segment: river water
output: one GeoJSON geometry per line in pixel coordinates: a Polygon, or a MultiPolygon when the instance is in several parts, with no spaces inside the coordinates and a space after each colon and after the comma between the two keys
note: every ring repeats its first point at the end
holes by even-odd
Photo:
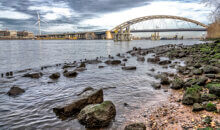
{"type": "MultiPolygon", "coordinates": [[[[151,41],[145,40],[126,42],[120,42],[114,43],[113,41],[101,40],[92,40],[88,41],[84,40],[78,40],[74,41],[68,40],[44,41],[27,40],[25,41],[0,41],[0,73],[11,71],[15,72],[14,76],[10,78],[0,78],[0,129],[55,129],[53,128],[62,129],[85,130],[84,126],[80,125],[76,119],[69,119],[62,121],[54,114],[52,108],[56,107],[67,101],[78,99],[77,94],[81,92],[84,88],[90,86],[96,89],[100,88],[104,88],[104,99],[113,101],[116,107],[117,113],[116,117],[112,124],[107,129],[122,129],[122,125],[133,120],[127,117],[143,108],[143,105],[146,109],[159,101],[165,101],[169,92],[165,92],[162,90],[155,90],[151,87],[151,83],[159,81],[148,75],[150,74],[162,72],[175,72],[175,70],[171,68],[165,69],[160,66],[145,62],[138,62],[135,57],[131,57],[126,64],[137,66],[137,71],[123,71],[120,66],[108,66],[103,63],[96,65],[87,65],[87,70],[79,73],[78,77],[71,79],[62,76],[56,81],[51,81],[48,77],[51,73],[58,72],[62,73],[63,70],[58,66],[48,68],[41,71],[39,67],[47,65],[53,65],[60,63],[78,61],[81,59],[94,59],[100,56],[106,57],[110,55],[114,56],[118,53],[124,53],[134,47],[148,48],[161,45],[170,44],[179,44],[183,43],[188,45],[193,44],[200,43],[200,41],[194,40],[182,40],[178,41],[174,40],[158,41],[151,41]],[[25,72],[17,72],[29,68],[33,69],[29,71],[40,71],[44,74],[42,78],[38,79],[32,79],[21,77],[25,72]],[[7,94],[8,90],[15,85],[26,90],[24,93],[16,97],[9,97],[7,94]],[[103,65],[107,67],[99,69],[97,65],[103,65]],[[150,71],[151,68],[155,68],[155,72],[150,71]],[[124,106],[124,102],[128,104],[128,106],[124,106]]],[[[147,58],[152,56],[150,54],[144,57],[147,58]]]]}

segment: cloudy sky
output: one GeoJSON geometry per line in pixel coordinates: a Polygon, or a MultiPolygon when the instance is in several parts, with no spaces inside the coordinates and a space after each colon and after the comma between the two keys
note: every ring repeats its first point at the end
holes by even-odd
{"type": "Polygon", "coordinates": [[[143,16],[154,15],[173,15],[185,17],[199,21],[206,24],[210,23],[208,15],[213,8],[209,6],[206,6],[199,1],[201,0],[0,0],[0,29],[19,30],[25,30],[32,31],[37,35],[37,25],[33,25],[37,22],[37,12],[39,12],[42,20],[48,23],[42,23],[42,27],[43,33],[60,32],[88,31],[95,30],[106,30],[111,29],[121,23],[131,19],[143,16]]]}

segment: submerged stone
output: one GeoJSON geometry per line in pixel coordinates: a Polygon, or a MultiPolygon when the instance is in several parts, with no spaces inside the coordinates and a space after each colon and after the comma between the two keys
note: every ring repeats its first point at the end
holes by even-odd
{"type": "Polygon", "coordinates": [[[16,86],[13,86],[8,92],[7,94],[10,96],[16,96],[25,92],[25,90],[20,88],[16,86]]]}

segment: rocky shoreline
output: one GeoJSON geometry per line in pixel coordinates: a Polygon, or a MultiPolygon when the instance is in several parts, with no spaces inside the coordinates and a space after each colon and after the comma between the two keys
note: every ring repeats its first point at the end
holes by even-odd
{"type": "MultiPolygon", "coordinates": [[[[50,66],[43,66],[38,70],[29,69],[13,72],[12,71],[0,74],[2,78],[13,78],[13,76],[22,73],[21,77],[34,79],[38,79],[44,76],[43,70],[52,67],[61,67],[63,73],[55,72],[46,77],[52,80],[47,83],[52,83],[61,77],[62,75],[66,78],[75,78],[82,72],[87,70],[87,64],[96,64],[105,63],[105,65],[116,66],[120,66],[123,71],[134,71],[139,68],[135,66],[125,66],[130,57],[136,57],[138,62],[150,62],[152,65],[157,64],[165,68],[175,68],[178,73],[170,73],[166,72],[155,74],[148,74],[157,79],[160,79],[160,83],[153,83],[152,87],[156,89],[164,89],[164,91],[171,91],[171,94],[167,102],[158,104],[157,106],[151,109],[144,110],[137,115],[137,122],[129,122],[124,128],[125,130],[146,129],[191,129],[206,128],[215,129],[220,128],[220,114],[219,116],[220,104],[219,98],[220,96],[220,41],[212,43],[189,45],[165,45],[146,49],[133,47],[133,49],[123,54],[118,54],[115,56],[101,57],[91,60],[84,59],[79,62],[75,61],[71,63],[58,64],[50,66]],[[145,59],[145,55],[152,54],[152,57],[145,59]],[[184,65],[180,62],[174,60],[184,61],[184,65]]],[[[115,105],[110,101],[104,101],[103,89],[99,90],[89,87],[78,93],[79,99],[70,102],[59,107],[53,109],[57,116],[63,119],[73,116],[77,117],[81,124],[89,128],[101,128],[109,125],[115,117],[116,113],[115,105]]],[[[18,86],[13,86],[8,92],[7,94],[14,97],[26,92],[26,91],[18,86]]],[[[101,65],[97,67],[101,69],[106,66],[101,65]]],[[[154,72],[156,68],[152,67],[150,71],[154,72]]]]}
{"type": "Polygon", "coordinates": [[[168,66],[177,68],[177,74],[163,73],[155,76],[156,78],[160,78],[162,82],[152,85],[155,89],[159,89],[162,85],[170,88],[172,93],[169,98],[168,102],[160,104],[155,108],[146,110],[140,114],[138,122],[144,122],[140,124],[136,122],[133,124],[127,126],[127,130],[139,128],[143,129],[205,129],[209,130],[214,129],[220,129],[220,103],[219,99],[220,89],[220,42],[218,41],[213,43],[199,44],[188,46],[181,45],[179,46],[168,45],[156,47],[157,48],[147,49],[135,48],[127,53],[129,53],[134,56],[147,54],[151,53],[155,53],[154,57],[146,60],[153,63],[168,66]],[[176,63],[171,64],[173,59],[180,59],[185,62],[185,66],[181,66],[176,63]],[[161,61],[160,58],[165,56],[170,59],[161,61]]]}

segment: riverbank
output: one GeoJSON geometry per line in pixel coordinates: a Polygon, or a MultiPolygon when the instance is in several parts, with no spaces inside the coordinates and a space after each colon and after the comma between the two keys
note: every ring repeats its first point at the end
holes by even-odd
{"type": "MultiPolygon", "coordinates": [[[[139,116],[134,116],[130,118],[136,118],[138,122],[143,122],[143,124],[146,124],[147,129],[195,129],[204,128],[215,129],[220,128],[220,99],[219,101],[220,92],[220,45],[219,41],[218,41],[214,43],[191,45],[193,46],[164,46],[153,48],[150,52],[155,53],[154,58],[148,59],[149,62],[153,62],[157,64],[163,63],[159,60],[161,56],[167,56],[172,60],[176,59],[180,59],[185,62],[185,66],[177,66],[178,74],[171,74],[165,73],[155,76],[161,79],[161,83],[156,85],[158,89],[163,86],[163,82],[167,82],[165,87],[171,88],[171,94],[168,101],[164,103],[162,103],[151,109],[143,110],[139,116]]],[[[149,51],[149,49],[136,49],[128,52],[133,55],[138,55],[149,51]]],[[[176,65],[170,65],[171,61],[169,63],[168,60],[165,64],[171,67],[176,65]]]]}

